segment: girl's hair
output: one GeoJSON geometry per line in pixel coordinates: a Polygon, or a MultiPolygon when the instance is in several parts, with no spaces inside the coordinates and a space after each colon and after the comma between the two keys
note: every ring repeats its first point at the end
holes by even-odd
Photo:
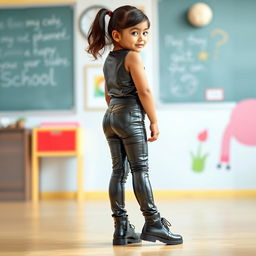
{"type": "Polygon", "coordinates": [[[106,46],[113,43],[112,32],[114,30],[120,31],[127,28],[134,26],[142,22],[147,21],[148,25],[148,29],[150,27],[150,23],[148,17],[140,10],[132,6],[126,5],[120,7],[116,9],[112,12],[109,10],[104,8],[100,9],[95,18],[89,30],[88,39],[89,47],[88,45],[87,51],[90,55],[91,53],[95,59],[102,55],[101,52],[102,50],[104,52],[106,46]],[[110,16],[109,25],[108,23],[107,34],[105,28],[105,18],[106,14],[110,16]]]}

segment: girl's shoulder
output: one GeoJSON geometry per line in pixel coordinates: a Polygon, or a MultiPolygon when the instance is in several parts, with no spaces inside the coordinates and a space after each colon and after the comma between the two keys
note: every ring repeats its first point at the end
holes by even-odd
{"type": "Polygon", "coordinates": [[[126,56],[125,61],[125,67],[127,71],[130,71],[130,68],[132,67],[136,68],[134,67],[138,67],[140,66],[144,67],[144,65],[141,57],[139,53],[135,51],[130,50],[126,56]]]}
{"type": "Polygon", "coordinates": [[[137,52],[132,50],[129,50],[127,54],[127,56],[129,56],[131,58],[141,58],[140,53],[137,52]]]}
{"type": "Polygon", "coordinates": [[[139,64],[139,63],[143,64],[142,59],[139,53],[135,51],[130,50],[127,54],[126,57],[126,61],[125,59],[126,64],[139,64]]]}

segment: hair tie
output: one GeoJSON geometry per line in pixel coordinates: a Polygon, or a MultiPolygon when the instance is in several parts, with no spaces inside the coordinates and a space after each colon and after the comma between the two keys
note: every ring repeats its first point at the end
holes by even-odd
{"type": "Polygon", "coordinates": [[[108,14],[110,17],[112,16],[113,12],[111,11],[109,11],[108,14]]]}

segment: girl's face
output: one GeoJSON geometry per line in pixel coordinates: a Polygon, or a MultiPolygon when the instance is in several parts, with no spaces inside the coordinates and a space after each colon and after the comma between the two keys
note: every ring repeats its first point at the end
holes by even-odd
{"type": "Polygon", "coordinates": [[[114,50],[125,49],[134,50],[132,51],[140,52],[144,48],[147,43],[148,39],[148,30],[149,30],[147,21],[144,21],[134,26],[124,29],[119,32],[115,30],[112,32],[112,36],[115,42],[114,45],[114,50]]]}

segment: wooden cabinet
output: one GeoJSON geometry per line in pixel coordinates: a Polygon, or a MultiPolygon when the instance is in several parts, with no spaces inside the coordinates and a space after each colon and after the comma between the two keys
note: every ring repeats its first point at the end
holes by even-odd
{"type": "Polygon", "coordinates": [[[30,199],[31,183],[31,173],[30,169],[31,155],[30,151],[31,137],[31,131],[24,129],[0,129],[0,200],[26,200],[30,199]]]}

